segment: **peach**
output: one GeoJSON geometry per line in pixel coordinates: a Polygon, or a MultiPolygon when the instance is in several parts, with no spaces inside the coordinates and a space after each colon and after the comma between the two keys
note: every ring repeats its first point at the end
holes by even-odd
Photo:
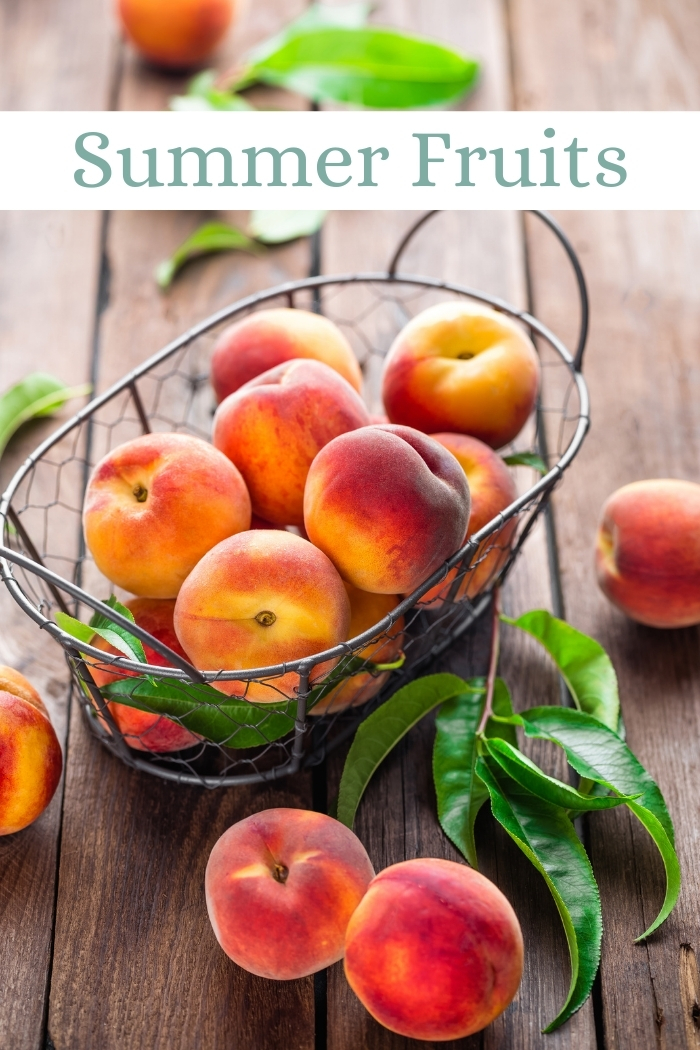
{"type": "MultiPolygon", "coordinates": [[[[502,458],[487,445],[475,438],[462,434],[438,433],[431,436],[452,453],[463,468],[468,481],[471,499],[471,511],[468,528],[462,545],[513,502],[518,497],[515,480],[502,458]]],[[[464,576],[453,599],[474,598],[488,585],[506,562],[517,525],[517,519],[510,519],[496,532],[483,541],[471,559],[473,567],[464,576]]],[[[439,608],[449,593],[452,582],[460,569],[451,570],[444,582],[431,589],[421,600],[421,604],[430,604],[433,609],[439,608]]]]}
{"type": "Polygon", "coordinates": [[[309,468],[318,451],[339,435],[366,425],[369,421],[368,411],[359,396],[345,380],[325,364],[310,360],[291,360],[269,370],[246,384],[223,401],[215,414],[212,439],[214,445],[230,459],[240,471],[249,489],[254,514],[278,525],[302,525],[304,488],[309,468]]]}
{"type": "MultiPolygon", "coordinates": [[[[348,637],[350,607],[343,583],[328,557],[306,540],[285,531],[254,530],[227,539],[205,555],[186,580],[176,602],[174,620],[177,636],[196,667],[202,670],[240,670],[271,666],[313,655],[337,645],[348,637]]],[[[237,680],[214,682],[217,688],[230,695],[241,695],[258,702],[279,701],[294,695],[299,683],[298,673],[288,672],[266,683],[237,680]]],[[[326,673],[334,663],[326,662],[315,669],[315,676],[326,673]]]]}
{"type": "Polygon", "coordinates": [[[128,38],[141,54],[158,66],[175,69],[186,69],[201,62],[212,52],[227,30],[239,5],[236,0],[118,0],[117,10],[123,28],[128,38]]]}
{"type": "Polygon", "coordinates": [[[519,433],[534,406],[539,385],[540,365],[534,346],[521,327],[505,315],[475,303],[452,301],[432,306],[412,319],[398,335],[385,359],[382,394],[387,414],[392,422],[414,427],[427,433],[443,431],[467,433],[495,448],[505,445],[519,433]]]}
{"type": "Polygon", "coordinates": [[[700,623],[700,485],[682,480],[657,479],[635,482],[624,486],[612,494],[603,506],[596,542],[595,566],[599,586],[610,601],[635,621],[656,628],[684,627],[700,623]]]}
{"type": "Polygon", "coordinates": [[[211,364],[211,382],[219,402],[255,377],[289,360],[300,358],[317,360],[329,366],[339,374],[360,394],[362,387],[362,377],[359,365],[348,342],[337,327],[329,320],[321,315],[298,309],[276,308],[253,313],[225,329],[215,344],[211,364]]]}
{"type": "MultiPolygon", "coordinates": [[[[156,713],[146,712],[111,700],[108,705],[112,718],[128,744],[133,749],[155,753],[166,753],[187,748],[197,743],[201,738],[176,722],[156,713]]],[[[126,606],[132,613],[137,624],[185,659],[189,659],[180,644],[173,627],[174,600],[137,598],[126,602],[126,606]]],[[[116,674],[109,670],[109,665],[100,666],[90,659],[90,672],[96,685],[100,688],[124,677],[132,677],[136,672],[122,671],[116,674]]],[[[144,648],[147,662],[156,666],[171,666],[161,654],[146,644],[144,648]]],[[[115,656],[124,655],[102,638],[95,636],[90,644],[115,656]]]]}
{"type": "Polygon", "coordinates": [[[210,855],[205,874],[206,903],[213,930],[224,952],[238,965],[259,976],[279,980],[293,980],[316,972],[343,958],[345,928],[374,874],[370,859],[358,838],[348,828],[324,814],[303,810],[280,808],[258,812],[236,823],[219,838],[210,855]]]}
{"type": "Polygon", "coordinates": [[[23,675],[9,667],[0,666],[0,835],[13,834],[35,821],[50,803],[60,780],[63,762],[61,748],[45,707],[39,695],[23,675]]]}
{"type": "Polygon", "coordinates": [[[309,471],[304,499],[304,522],[310,540],[330,557],[343,578],[362,590],[393,595],[414,590],[462,544],[469,518],[470,497],[465,475],[454,456],[433,439],[411,428],[390,425],[371,425],[334,439],[319,452],[309,471]]]}
{"type": "MultiPolygon", "coordinates": [[[[374,697],[387,681],[391,671],[386,671],[376,674],[366,671],[351,676],[340,683],[310,710],[309,714],[316,716],[328,713],[334,713],[364,704],[374,697]]],[[[375,594],[361,590],[344,581],[350,604],[351,616],[347,640],[355,638],[382,620],[401,600],[398,595],[375,594]]],[[[369,660],[376,664],[391,663],[399,657],[403,641],[404,617],[400,617],[389,631],[376,641],[371,642],[355,655],[358,659],[369,660]]]]}
{"type": "Polygon", "coordinates": [[[493,883],[466,865],[439,859],[415,859],[385,868],[372,882],[347,926],[345,970],[349,984],[374,1018],[391,1031],[410,1038],[431,1041],[457,1040],[483,1029],[507,1007],[519,987],[523,962],[523,941],[517,917],[507,899],[493,883]]]}
{"type": "Polygon", "coordinates": [[[97,464],[89,481],[84,502],[83,520],[86,542],[99,570],[113,583],[134,594],[152,598],[175,598],[185,578],[204,554],[224,538],[250,527],[251,515],[250,497],[238,469],[220,452],[198,438],[185,435],[160,433],[145,435],[117,447],[97,464]]]}

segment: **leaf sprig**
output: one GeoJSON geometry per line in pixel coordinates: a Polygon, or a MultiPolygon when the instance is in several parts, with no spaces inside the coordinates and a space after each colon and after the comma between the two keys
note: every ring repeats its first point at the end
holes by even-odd
{"type": "Polygon", "coordinates": [[[49,416],[59,409],[69,400],[87,395],[93,390],[90,384],[68,387],[52,375],[45,373],[32,373],[0,395],[0,458],[13,434],[25,423],[33,419],[49,416]]]}
{"type": "Polygon", "coordinates": [[[176,110],[239,110],[252,108],[240,93],[258,82],[297,92],[317,103],[347,103],[362,107],[395,109],[436,106],[456,101],[474,85],[480,67],[476,61],[438,43],[392,29],[366,25],[370,4],[361,2],[335,7],[315,3],[279,33],[257,47],[242,66],[220,80],[211,69],[199,74],[189,83],[187,95],[171,98],[170,107],[176,110]]]}
{"type": "Polygon", "coordinates": [[[597,642],[541,609],[515,620],[502,615],[501,621],[531,635],[551,657],[569,689],[575,707],[535,707],[514,715],[507,684],[500,678],[463,680],[449,673],[426,676],[400,689],[359,727],[348,754],[339,787],[337,818],[351,828],[362,796],[378,765],[419,720],[438,707],[432,765],[439,821],[446,834],[474,868],[478,865],[474,831],[477,814],[488,800],[492,814],[543,877],[553,897],[565,929],[571,964],[571,981],[566,1001],[544,1032],[554,1031],[588,999],[599,964],[603,929],[599,890],[587,855],[573,825],[574,816],[625,805],[648,831],[661,854],[666,874],[666,893],[659,915],[636,940],[647,938],[669,916],[679,896],[681,873],[674,845],[674,827],[659,788],[621,738],[617,679],[609,656],[597,642]],[[516,726],[529,738],[547,739],[562,749],[571,768],[582,777],[577,788],[546,774],[519,749],[516,726]]]}

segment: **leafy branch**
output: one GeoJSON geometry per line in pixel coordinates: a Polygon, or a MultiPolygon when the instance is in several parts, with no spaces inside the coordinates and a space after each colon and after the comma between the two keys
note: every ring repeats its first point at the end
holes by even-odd
{"type": "Polygon", "coordinates": [[[476,61],[435,42],[388,28],[366,26],[370,5],[360,2],[338,7],[315,3],[279,33],[253,50],[242,64],[220,78],[211,69],[199,74],[189,83],[187,95],[171,98],[170,107],[176,110],[242,110],[254,108],[239,93],[256,84],[265,84],[293,91],[317,103],[345,103],[363,107],[394,109],[436,106],[455,102],[474,85],[480,67],[476,61]]]}
{"type": "Polygon", "coordinates": [[[609,657],[599,643],[543,610],[532,611],[515,620],[499,614],[495,600],[489,677],[466,680],[442,673],[416,680],[397,692],[359,727],[348,754],[340,783],[337,818],[351,828],[364,791],[378,766],[410,729],[437,707],[433,763],[438,818],[443,830],[472,866],[477,867],[474,827],[480,809],[489,800],[492,814],[543,877],[556,903],[566,935],[571,965],[571,982],[564,1005],[544,1031],[550,1032],[565,1022],[588,999],[599,964],[603,928],[599,893],[590,862],[573,825],[573,816],[626,805],[648,831],[659,850],[666,872],[666,894],[658,916],[636,940],[645,939],[666,920],[678,899],[681,877],[670,816],[658,786],[621,738],[617,679],[609,657]],[[571,694],[575,707],[535,707],[514,715],[508,686],[497,674],[499,622],[511,625],[535,638],[557,667],[571,694]],[[562,749],[570,766],[581,778],[578,789],[545,773],[518,748],[516,726],[529,738],[546,739],[562,749]]]}

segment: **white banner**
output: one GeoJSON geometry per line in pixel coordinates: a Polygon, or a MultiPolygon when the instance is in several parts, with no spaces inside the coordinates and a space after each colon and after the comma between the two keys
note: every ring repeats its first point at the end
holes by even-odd
{"type": "Polygon", "coordinates": [[[319,209],[350,210],[430,209],[665,210],[700,209],[700,112],[408,112],[0,112],[0,209],[141,210],[319,209]]]}

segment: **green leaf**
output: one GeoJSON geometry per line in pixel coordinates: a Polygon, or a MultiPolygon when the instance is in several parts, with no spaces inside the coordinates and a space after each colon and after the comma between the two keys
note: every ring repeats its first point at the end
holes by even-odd
{"type": "Polygon", "coordinates": [[[228,91],[217,86],[218,75],[215,70],[208,69],[201,72],[190,81],[184,96],[173,96],[169,101],[169,108],[174,111],[185,112],[208,110],[223,111],[250,111],[254,109],[242,96],[228,91]]]}
{"type": "Polygon", "coordinates": [[[360,28],[365,25],[371,9],[371,3],[359,2],[335,7],[319,3],[311,4],[301,15],[290,23],[280,32],[256,47],[248,56],[248,65],[256,65],[283,48],[295,37],[317,28],[336,27],[348,29],[360,28]]]}
{"type": "Polygon", "coordinates": [[[276,244],[288,242],[301,237],[308,236],[318,231],[322,225],[327,213],[323,211],[306,211],[258,210],[252,212],[248,226],[248,232],[258,241],[265,244],[276,244]]]}
{"type": "MultiPolygon", "coordinates": [[[[96,611],[89,622],[89,626],[102,637],[109,641],[105,632],[117,635],[131,650],[135,655],[131,658],[143,663],[148,663],[142,642],[134,635],[120,625],[110,620],[108,616],[96,611]]],[[[118,600],[113,593],[104,603],[131,622],[135,623],[134,617],[130,610],[118,600]]],[[[111,644],[115,644],[112,640],[111,644]]]]}
{"type": "Polygon", "coordinates": [[[670,913],[676,902],[680,888],[681,873],[674,847],[674,830],[662,793],[652,778],[622,740],[613,732],[590,716],[567,708],[543,707],[523,712],[522,719],[526,735],[551,740],[563,747],[570,764],[581,776],[627,796],[642,792],[635,801],[626,803],[649,832],[658,848],[666,870],[666,889],[664,902],[657,918],[639,939],[643,939],[656,929],[670,913]]]}
{"type": "Polygon", "coordinates": [[[661,910],[655,919],[645,932],[635,939],[637,943],[645,939],[659,927],[671,913],[677,901],[681,886],[681,872],[678,858],[673,845],[660,821],[647,809],[638,803],[630,802],[629,807],[650,834],[658,849],[664,865],[666,877],[666,888],[664,900],[661,910]]]}
{"type": "Polygon", "coordinates": [[[543,773],[535,763],[505,741],[494,739],[484,743],[490,757],[495,760],[505,773],[532,794],[564,809],[583,812],[613,808],[639,797],[641,792],[634,796],[614,796],[606,795],[602,797],[590,796],[583,794],[566,784],[543,773]]]}
{"type": "MultiPolygon", "coordinates": [[[[433,753],[433,773],[438,805],[438,818],[446,834],[474,868],[478,867],[474,836],[474,826],[479,810],[488,797],[488,792],[474,771],[477,756],[476,735],[482,715],[486,690],[486,679],[471,678],[467,683],[473,692],[456,696],[442,705],[436,719],[436,736],[433,753]]],[[[491,706],[495,714],[503,717],[512,716],[512,706],[507,685],[502,679],[496,678],[491,706]]],[[[517,747],[515,727],[489,719],[485,728],[485,737],[503,737],[517,747]]]]}
{"type": "MultiPolygon", "coordinates": [[[[69,635],[86,644],[91,644],[96,634],[129,660],[143,663],[147,663],[145,654],[141,641],[117,624],[112,624],[107,617],[97,613],[88,625],[65,613],[57,610],[55,617],[58,626],[69,635]]],[[[116,605],[112,606],[117,611],[126,614],[133,622],[133,616],[112,596],[116,605]]]]}
{"type": "Polygon", "coordinates": [[[567,685],[578,709],[589,714],[614,731],[618,730],[620,715],[619,699],[616,673],[609,657],[601,645],[593,639],[553,616],[547,610],[537,610],[527,613],[515,620],[502,614],[503,621],[524,631],[539,641],[552,657],[567,685]]]}
{"type": "Polygon", "coordinates": [[[483,679],[471,679],[469,685],[478,687],[471,693],[461,693],[443,703],[436,718],[436,735],[433,752],[433,775],[437,798],[438,819],[445,833],[474,869],[479,867],[474,838],[474,824],[479,811],[489,794],[475,771],[477,756],[477,731],[484,709],[485,691],[483,679]]]}
{"type": "Polygon", "coordinates": [[[622,795],[640,795],[635,802],[652,813],[661,824],[673,844],[674,840],[673,825],[661,792],[653,779],[623,741],[610,729],[591,716],[573,709],[554,706],[544,706],[524,711],[521,716],[527,737],[551,740],[563,748],[570,764],[579,774],[622,795]]]}
{"type": "Polygon", "coordinates": [[[201,226],[179,246],[170,258],[161,262],[156,268],[155,279],[162,289],[168,288],[179,271],[190,260],[203,255],[233,250],[241,250],[255,253],[258,249],[255,242],[235,227],[219,222],[212,222],[201,226]]]}
{"type": "Polygon", "coordinates": [[[414,725],[435,707],[457,695],[472,692],[471,685],[452,674],[437,674],[419,678],[400,689],[374,712],[359,726],[345,762],[338,795],[337,819],[352,829],[356,810],[368,783],[381,762],[414,725]]]}
{"type": "Polygon", "coordinates": [[[599,964],[602,933],[602,916],[598,890],[589,860],[571,822],[562,809],[536,798],[487,760],[480,758],[477,762],[477,773],[489,791],[493,815],[545,879],[556,904],[565,930],[571,963],[571,981],[566,1000],[557,1016],[543,1031],[551,1032],[571,1017],[583,1004],[590,993],[599,964]]]}
{"type": "Polygon", "coordinates": [[[527,466],[531,467],[543,475],[547,474],[549,469],[544,461],[538,454],[530,452],[522,452],[501,457],[507,466],[527,466]]]}
{"type": "Polygon", "coordinates": [[[34,418],[49,416],[64,405],[69,400],[89,394],[92,389],[90,383],[70,388],[51,375],[44,373],[32,373],[6,391],[0,398],[0,458],[10,439],[20,426],[34,418]]]}
{"type": "Polygon", "coordinates": [[[101,689],[105,698],[148,712],[160,714],[174,718],[191,731],[215,743],[231,748],[247,748],[259,746],[281,738],[293,730],[295,723],[296,701],[257,705],[246,700],[229,697],[210,686],[182,682],[175,679],[124,678],[101,689]]]}
{"type": "Polygon", "coordinates": [[[239,89],[259,81],[299,92],[317,102],[334,101],[369,107],[393,109],[434,106],[458,100],[473,84],[479,71],[477,62],[437,43],[388,29],[374,28],[330,28],[322,26],[294,34],[276,50],[254,58],[234,89],[239,89]]]}

